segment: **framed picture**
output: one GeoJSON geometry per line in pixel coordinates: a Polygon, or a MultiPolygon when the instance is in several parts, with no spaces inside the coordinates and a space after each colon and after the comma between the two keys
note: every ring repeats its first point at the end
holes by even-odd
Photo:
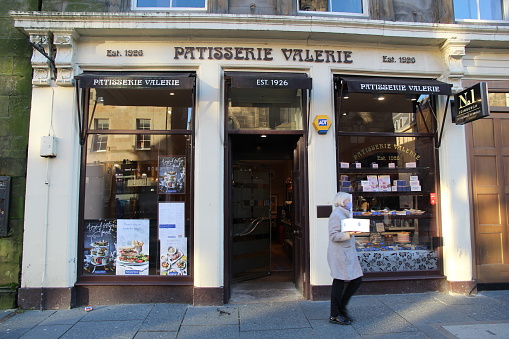
{"type": "Polygon", "coordinates": [[[271,194],[270,197],[270,209],[272,215],[277,214],[277,194],[271,194]]]}

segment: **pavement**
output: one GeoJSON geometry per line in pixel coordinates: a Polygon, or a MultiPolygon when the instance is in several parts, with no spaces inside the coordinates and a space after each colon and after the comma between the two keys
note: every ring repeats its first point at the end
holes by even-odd
{"type": "Polygon", "coordinates": [[[221,306],[195,306],[184,304],[156,304],[92,305],[94,310],[86,312],[83,307],[66,310],[0,310],[0,338],[88,338],[232,338],[392,338],[458,338],[463,339],[476,338],[509,338],[509,290],[496,291],[485,291],[473,296],[453,295],[439,292],[389,295],[356,295],[350,300],[349,311],[354,319],[353,325],[337,325],[328,323],[329,302],[300,300],[277,302],[264,302],[234,303],[221,306]]]}

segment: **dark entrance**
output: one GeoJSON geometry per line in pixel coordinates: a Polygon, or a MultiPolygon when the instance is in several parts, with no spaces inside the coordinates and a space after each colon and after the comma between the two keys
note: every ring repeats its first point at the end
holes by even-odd
{"type": "Polygon", "coordinates": [[[302,222],[307,206],[298,195],[303,190],[302,170],[299,166],[299,147],[303,142],[303,136],[298,134],[230,134],[229,139],[230,178],[229,217],[229,252],[228,259],[230,270],[229,278],[231,294],[226,302],[244,302],[266,300],[294,300],[302,297],[302,285],[303,259],[302,222]]]}

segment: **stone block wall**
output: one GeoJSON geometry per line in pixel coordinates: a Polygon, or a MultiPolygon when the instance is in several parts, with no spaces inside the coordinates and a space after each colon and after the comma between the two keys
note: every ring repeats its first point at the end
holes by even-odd
{"type": "Polygon", "coordinates": [[[32,50],[27,41],[27,37],[15,28],[8,13],[9,10],[28,11],[38,10],[38,2],[33,0],[0,0],[0,176],[11,176],[11,183],[8,234],[0,239],[0,309],[16,307],[16,290],[20,282],[20,265],[22,249],[26,165],[30,108],[32,70],[30,61],[32,50]]]}

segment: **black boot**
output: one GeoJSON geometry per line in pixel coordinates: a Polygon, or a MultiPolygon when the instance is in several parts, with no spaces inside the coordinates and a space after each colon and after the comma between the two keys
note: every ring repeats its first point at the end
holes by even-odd
{"type": "Polygon", "coordinates": [[[333,317],[331,316],[329,320],[330,323],[342,325],[350,325],[351,323],[352,322],[348,320],[341,314],[340,313],[337,317],[333,317]]]}
{"type": "Polygon", "coordinates": [[[351,322],[353,321],[353,318],[351,317],[346,309],[342,309],[341,311],[340,309],[340,313],[346,321],[351,322]]]}

